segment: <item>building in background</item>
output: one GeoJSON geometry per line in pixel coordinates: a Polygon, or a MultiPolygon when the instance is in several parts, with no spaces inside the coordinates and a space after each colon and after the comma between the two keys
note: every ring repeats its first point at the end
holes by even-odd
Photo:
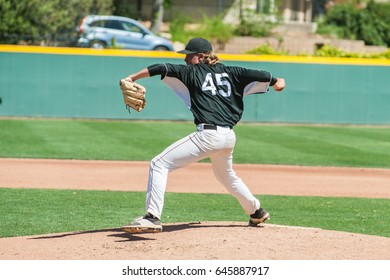
{"type": "MultiPolygon", "coordinates": [[[[283,15],[284,22],[311,22],[317,16],[325,13],[325,5],[328,0],[284,0],[280,1],[270,0],[199,0],[195,1],[181,0],[170,0],[170,7],[164,11],[164,21],[170,21],[176,16],[181,15],[185,15],[195,20],[200,20],[204,15],[211,16],[228,13],[232,10],[238,10],[234,13],[238,17],[240,13],[240,4],[242,10],[265,15],[270,15],[277,12],[283,15]]],[[[146,20],[150,18],[150,12],[153,6],[154,0],[144,0],[142,1],[129,1],[129,10],[133,11],[131,17],[142,20],[146,20]]]]}

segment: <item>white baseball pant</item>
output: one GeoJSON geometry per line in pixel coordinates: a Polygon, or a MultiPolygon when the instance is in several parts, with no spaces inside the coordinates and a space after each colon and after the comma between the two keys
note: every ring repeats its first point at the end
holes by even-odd
{"type": "Polygon", "coordinates": [[[260,201],[254,197],[243,181],[237,176],[232,167],[233,152],[236,140],[235,131],[229,128],[217,126],[217,130],[207,129],[203,129],[203,124],[197,125],[197,131],[179,140],[171,145],[153,159],[150,164],[148,185],[146,197],[146,211],[160,219],[162,214],[164,203],[164,197],[169,172],[187,165],[201,160],[205,158],[210,157],[212,163],[214,174],[218,181],[223,184],[228,191],[236,198],[247,215],[253,214],[256,210],[260,208],[260,201]]]}

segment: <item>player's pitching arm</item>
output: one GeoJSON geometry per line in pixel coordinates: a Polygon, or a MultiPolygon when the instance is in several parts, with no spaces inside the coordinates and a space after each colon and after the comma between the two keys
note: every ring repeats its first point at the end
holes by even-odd
{"type": "Polygon", "coordinates": [[[125,79],[130,79],[131,81],[135,81],[139,79],[150,77],[150,74],[148,68],[145,68],[136,73],[132,74],[131,74],[125,79]]]}

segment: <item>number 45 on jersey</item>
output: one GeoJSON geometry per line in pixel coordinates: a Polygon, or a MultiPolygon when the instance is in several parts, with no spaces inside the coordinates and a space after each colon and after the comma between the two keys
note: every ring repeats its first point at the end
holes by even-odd
{"type": "Polygon", "coordinates": [[[202,91],[205,92],[209,92],[213,95],[219,94],[224,97],[229,97],[231,94],[231,85],[228,79],[228,74],[226,73],[216,73],[215,76],[216,85],[215,86],[214,80],[212,76],[214,74],[210,73],[207,73],[207,74],[204,81],[202,85],[202,91]]]}

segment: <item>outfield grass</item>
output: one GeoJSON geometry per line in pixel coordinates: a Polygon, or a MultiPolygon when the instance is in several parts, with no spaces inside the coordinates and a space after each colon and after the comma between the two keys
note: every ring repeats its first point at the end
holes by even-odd
{"type": "MultiPolygon", "coordinates": [[[[0,157],[119,160],[149,160],[174,141],[193,131],[193,124],[186,122],[93,121],[67,120],[28,120],[0,119],[0,157]]],[[[382,127],[316,126],[282,126],[242,124],[235,128],[238,140],[235,151],[235,163],[246,163],[368,167],[390,168],[390,129],[382,127]]],[[[136,216],[143,214],[145,193],[140,192],[89,191],[16,189],[0,188],[0,237],[96,229],[118,227],[136,216]]],[[[261,196],[262,202],[272,214],[271,223],[322,228],[390,237],[390,199],[338,198],[276,196],[261,196]]],[[[246,217],[236,200],[229,195],[207,194],[183,194],[167,193],[163,222],[220,221],[247,221],[246,217]]]]}
{"type": "MultiPolygon", "coordinates": [[[[107,121],[43,120],[12,120],[2,119],[0,123],[0,157],[56,158],[63,159],[135,160],[148,161],[174,141],[188,134],[194,130],[194,124],[187,122],[173,122],[107,121]]],[[[239,124],[235,129],[237,136],[237,143],[233,160],[237,163],[280,164],[328,166],[374,167],[390,168],[390,129],[383,127],[370,128],[366,127],[330,126],[282,126],[239,124]]]]}

